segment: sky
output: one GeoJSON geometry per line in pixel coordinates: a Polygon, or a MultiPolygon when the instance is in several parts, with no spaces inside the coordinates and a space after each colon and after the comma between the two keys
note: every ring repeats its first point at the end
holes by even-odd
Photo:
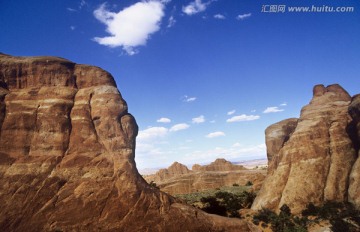
{"type": "Polygon", "coordinates": [[[352,95],[360,93],[360,0],[190,0],[157,0],[141,1],[131,0],[66,0],[56,1],[0,0],[0,52],[16,56],[31,56],[48,55],[62,57],[77,63],[99,66],[112,74],[123,97],[127,101],[130,113],[135,117],[139,127],[135,160],[139,169],[166,167],[177,161],[187,165],[209,163],[218,158],[224,158],[233,162],[266,158],[266,151],[264,130],[270,125],[287,118],[299,117],[301,108],[311,101],[313,85],[339,83],[352,95]]]}

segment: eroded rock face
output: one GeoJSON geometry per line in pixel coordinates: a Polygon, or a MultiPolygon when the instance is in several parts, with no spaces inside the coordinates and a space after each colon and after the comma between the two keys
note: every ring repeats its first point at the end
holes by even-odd
{"type": "Polygon", "coordinates": [[[326,87],[319,85],[314,87],[314,96],[310,103],[302,109],[300,118],[293,133],[288,140],[273,156],[279,157],[277,164],[272,166],[273,170],[268,175],[251,209],[259,210],[263,207],[278,210],[283,204],[287,204],[294,213],[299,213],[310,202],[319,204],[327,200],[334,201],[344,201],[348,200],[348,196],[349,176],[357,156],[357,152],[349,132],[349,126],[352,120],[348,113],[348,109],[351,99],[348,93],[339,85],[333,85],[326,87]]]}
{"type": "Polygon", "coordinates": [[[128,112],[127,105],[117,88],[113,77],[105,71],[96,67],[76,64],[65,59],[52,57],[16,57],[0,54],[0,201],[1,205],[0,218],[0,230],[5,231],[225,231],[236,231],[236,227],[244,231],[248,230],[247,225],[239,220],[235,222],[203,213],[191,207],[177,203],[172,197],[149,186],[137,172],[134,160],[135,150],[135,139],[138,129],[135,119],[128,112]]]}
{"type": "Polygon", "coordinates": [[[270,173],[277,168],[278,164],[280,160],[278,155],[280,150],[288,140],[294,131],[297,125],[299,119],[293,118],[289,119],[287,119],[269,126],[265,131],[266,145],[267,149],[268,167],[268,172],[270,173]]]}
{"type": "Polygon", "coordinates": [[[360,143],[360,94],[353,96],[351,103],[349,107],[349,113],[353,119],[352,127],[354,130],[352,136],[353,134],[353,141],[355,149],[358,151],[358,157],[351,171],[349,185],[349,192],[348,190],[349,197],[348,201],[360,207],[360,149],[359,151],[360,143]]]}

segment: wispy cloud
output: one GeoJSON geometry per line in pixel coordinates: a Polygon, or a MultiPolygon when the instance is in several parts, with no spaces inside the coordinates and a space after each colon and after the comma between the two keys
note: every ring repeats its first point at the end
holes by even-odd
{"type": "Polygon", "coordinates": [[[240,115],[231,117],[233,118],[227,119],[227,122],[234,122],[247,121],[251,121],[259,119],[261,117],[258,115],[249,115],[244,114],[240,115]]]}
{"type": "Polygon", "coordinates": [[[185,94],[182,98],[184,102],[192,102],[196,100],[198,98],[194,97],[190,97],[186,95],[185,94]]]}
{"type": "Polygon", "coordinates": [[[70,12],[76,12],[77,10],[69,7],[66,9],[70,12]]]}
{"type": "Polygon", "coordinates": [[[227,115],[233,115],[236,111],[237,110],[232,110],[228,112],[227,111],[227,115]]]}
{"type": "Polygon", "coordinates": [[[237,16],[236,19],[241,20],[243,20],[247,18],[251,17],[252,14],[250,13],[246,13],[248,14],[242,14],[237,16]]]}
{"type": "Polygon", "coordinates": [[[165,2],[152,0],[150,1],[144,1],[136,3],[116,13],[106,9],[106,3],[103,4],[93,12],[96,19],[106,25],[106,32],[110,34],[110,36],[104,37],[95,37],[94,40],[98,43],[112,48],[117,47],[121,47],[129,55],[133,55],[137,53],[136,47],[146,45],[147,41],[150,37],[150,35],[156,32],[160,29],[160,22],[164,15],[165,2]]]}
{"type": "Polygon", "coordinates": [[[220,14],[215,14],[214,17],[216,19],[222,19],[223,20],[227,18],[223,15],[221,14],[220,14]]]}
{"type": "Polygon", "coordinates": [[[281,112],[285,110],[283,109],[281,109],[276,106],[274,107],[268,107],[262,112],[265,113],[272,113],[281,112]]]}
{"type": "Polygon", "coordinates": [[[204,3],[200,0],[196,0],[192,2],[191,2],[187,5],[182,7],[183,14],[184,13],[188,15],[192,15],[205,11],[207,7],[211,2],[211,1],[204,3]]]}
{"type": "Polygon", "coordinates": [[[287,106],[287,103],[285,102],[281,104],[279,105],[281,106],[287,106]]]}
{"type": "Polygon", "coordinates": [[[70,28],[72,31],[76,29],[76,27],[74,26],[70,26],[70,28]]]}
{"type": "Polygon", "coordinates": [[[205,122],[205,118],[202,114],[201,116],[193,118],[192,119],[192,123],[198,124],[203,123],[205,122]]]}
{"type": "Polygon", "coordinates": [[[162,123],[170,123],[171,121],[171,119],[163,117],[159,119],[158,118],[157,122],[162,123]]]}
{"type": "Polygon", "coordinates": [[[189,125],[185,123],[180,123],[182,124],[177,124],[171,127],[169,131],[172,132],[174,132],[187,129],[190,127],[189,125]]]}
{"type": "Polygon", "coordinates": [[[68,7],[67,10],[71,12],[77,12],[79,9],[79,11],[83,9],[82,8],[88,5],[86,1],[85,0],[81,0],[78,6],[78,10],[74,9],[75,8],[68,7]]]}
{"type": "Polygon", "coordinates": [[[174,26],[176,22],[175,18],[173,17],[175,16],[170,16],[168,20],[168,23],[167,28],[170,28],[174,26]]]}
{"type": "Polygon", "coordinates": [[[218,132],[213,132],[206,135],[207,138],[213,138],[218,137],[225,136],[225,133],[220,131],[216,131],[218,132]]]}
{"type": "Polygon", "coordinates": [[[158,139],[167,135],[168,131],[168,129],[164,127],[151,127],[144,130],[140,130],[137,137],[137,142],[143,143],[146,142],[150,142],[154,140],[158,139]]]}
{"type": "Polygon", "coordinates": [[[79,9],[81,9],[88,4],[87,3],[85,0],[81,0],[79,5],[79,9]]]}

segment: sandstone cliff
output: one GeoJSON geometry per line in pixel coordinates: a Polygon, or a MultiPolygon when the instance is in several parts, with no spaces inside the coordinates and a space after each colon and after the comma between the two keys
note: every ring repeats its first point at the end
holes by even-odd
{"type": "Polygon", "coordinates": [[[262,183],[265,178],[266,172],[265,170],[248,170],[240,165],[235,165],[224,159],[218,159],[208,165],[203,165],[203,166],[196,164],[192,166],[192,170],[188,170],[185,165],[176,162],[167,169],[161,169],[156,174],[147,176],[144,178],[149,182],[154,181],[161,190],[172,195],[180,194],[184,194],[218,188],[225,186],[231,186],[234,184],[244,185],[249,181],[251,181],[255,190],[259,189],[262,183]]]}
{"type": "Polygon", "coordinates": [[[128,107],[117,88],[113,77],[105,71],[96,67],[76,64],[65,59],[52,57],[16,57],[0,54],[0,201],[1,205],[0,218],[0,231],[7,231],[227,231],[247,231],[247,225],[239,220],[231,220],[206,214],[191,207],[177,203],[172,197],[149,186],[137,172],[134,160],[135,150],[135,140],[138,130],[135,120],[128,112],[128,107]]]}
{"type": "Polygon", "coordinates": [[[320,204],[327,200],[334,201],[350,201],[356,203],[359,207],[359,161],[355,161],[358,157],[359,115],[359,96],[352,99],[347,92],[339,85],[331,85],[327,87],[316,85],[313,91],[313,98],[309,104],[302,109],[300,118],[280,122],[267,128],[266,133],[266,139],[269,161],[269,172],[259,193],[251,209],[259,210],[264,207],[277,210],[284,204],[288,205],[294,213],[298,213],[310,202],[320,204]],[[357,127],[357,136],[355,124],[357,127]]]}

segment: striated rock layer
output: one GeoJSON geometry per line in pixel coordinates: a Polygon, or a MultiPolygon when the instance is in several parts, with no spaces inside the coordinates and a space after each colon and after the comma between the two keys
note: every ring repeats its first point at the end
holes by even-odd
{"type": "Polygon", "coordinates": [[[224,159],[218,159],[208,165],[204,165],[202,166],[197,164],[193,165],[192,170],[188,170],[186,166],[177,162],[173,164],[168,168],[159,170],[156,174],[145,176],[145,179],[149,182],[154,181],[161,190],[172,195],[180,194],[184,194],[218,188],[225,186],[231,186],[234,184],[245,185],[250,180],[253,184],[253,189],[258,190],[265,178],[266,172],[265,170],[248,170],[240,165],[235,165],[224,159]]]}
{"type": "Polygon", "coordinates": [[[355,203],[359,206],[359,161],[357,161],[358,144],[356,136],[356,119],[357,121],[357,137],[359,133],[359,98],[355,97],[352,101],[348,93],[340,85],[331,85],[327,87],[319,85],[314,87],[313,98],[309,104],[302,109],[300,119],[292,119],[274,124],[266,129],[266,138],[269,160],[269,172],[259,193],[251,209],[258,210],[262,208],[277,210],[284,204],[288,205],[294,213],[298,213],[305,208],[307,203],[312,202],[319,205],[325,201],[350,201],[355,203]],[[350,114],[348,113],[350,104],[350,114]]]}
{"type": "Polygon", "coordinates": [[[206,214],[191,207],[177,203],[172,197],[149,186],[138,173],[134,162],[135,148],[135,140],[138,130],[135,120],[128,112],[128,107],[118,90],[112,75],[97,67],[76,64],[65,59],[52,57],[16,57],[0,54],[0,201],[1,205],[0,218],[0,231],[239,231],[248,231],[247,225],[239,220],[231,220],[206,214]]]}

